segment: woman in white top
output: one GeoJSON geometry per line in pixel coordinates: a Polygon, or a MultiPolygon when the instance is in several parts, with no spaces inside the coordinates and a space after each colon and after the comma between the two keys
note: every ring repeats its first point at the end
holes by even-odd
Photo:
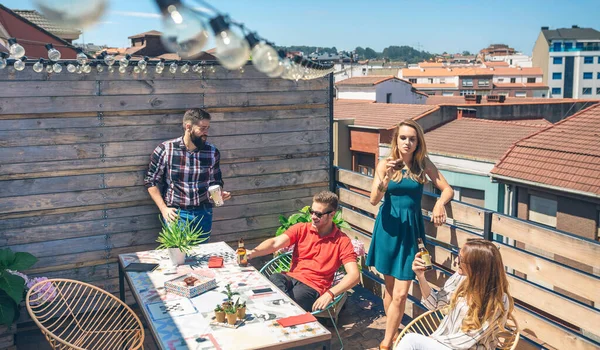
{"type": "Polygon", "coordinates": [[[428,337],[420,334],[412,333],[406,334],[400,342],[396,350],[439,349],[471,349],[484,350],[495,349],[499,332],[503,330],[508,316],[513,310],[513,300],[508,291],[508,282],[499,250],[495,245],[488,241],[477,239],[468,241],[460,251],[457,259],[458,271],[449,278],[442,289],[437,292],[431,289],[425,277],[425,270],[424,263],[418,252],[412,266],[418,280],[423,298],[422,302],[429,309],[436,309],[449,306],[448,315],[444,318],[436,331],[428,337]]]}

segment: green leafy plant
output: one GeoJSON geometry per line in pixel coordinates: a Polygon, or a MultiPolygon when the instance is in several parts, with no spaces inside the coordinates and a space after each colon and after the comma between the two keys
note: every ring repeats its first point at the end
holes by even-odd
{"type": "Polygon", "coordinates": [[[193,222],[187,219],[184,221],[178,220],[167,223],[161,220],[162,226],[161,232],[159,232],[157,241],[161,245],[156,249],[178,248],[182,253],[187,253],[195,246],[209,239],[210,232],[205,233],[200,226],[201,218],[194,226],[193,222]]]}
{"type": "Polygon", "coordinates": [[[246,306],[246,301],[240,303],[240,298],[238,298],[235,303],[234,306],[237,309],[245,308],[246,306]]]}
{"type": "Polygon", "coordinates": [[[221,292],[227,296],[227,301],[231,306],[232,304],[232,299],[234,295],[239,295],[239,292],[235,291],[232,291],[231,286],[231,284],[227,284],[225,287],[226,290],[221,292]]]}
{"type": "Polygon", "coordinates": [[[228,314],[236,314],[237,310],[233,305],[230,306],[224,309],[225,313],[228,314]]]}
{"type": "Polygon", "coordinates": [[[224,312],[224,310],[222,306],[217,304],[217,305],[214,310],[216,312],[224,312]]]}
{"type": "Polygon", "coordinates": [[[17,275],[16,271],[22,271],[30,268],[38,261],[32,254],[24,252],[13,252],[8,248],[4,249],[0,249],[0,324],[9,326],[19,317],[19,305],[22,301],[25,293],[26,281],[23,277],[17,275]]]}
{"type": "MultiPolygon", "coordinates": [[[[305,206],[296,213],[293,214],[286,218],[282,215],[279,216],[279,221],[281,225],[277,230],[275,236],[278,236],[282,234],[290,227],[298,223],[307,223],[312,221],[310,211],[309,213],[310,206],[305,206]]],[[[341,211],[337,211],[333,218],[333,223],[340,229],[349,229],[350,227],[348,223],[343,220],[342,216],[341,211]]]]}

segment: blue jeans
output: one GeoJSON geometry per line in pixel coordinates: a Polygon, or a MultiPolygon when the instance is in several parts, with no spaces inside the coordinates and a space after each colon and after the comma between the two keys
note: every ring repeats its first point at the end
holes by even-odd
{"type": "Polygon", "coordinates": [[[210,239],[210,235],[212,227],[213,208],[205,208],[201,209],[188,210],[184,209],[179,209],[179,219],[180,223],[189,220],[192,224],[192,228],[200,222],[199,228],[201,228],[203,233],[202,238],[208,237],[208,239],[201,243],[208,243],[210,239]]]}

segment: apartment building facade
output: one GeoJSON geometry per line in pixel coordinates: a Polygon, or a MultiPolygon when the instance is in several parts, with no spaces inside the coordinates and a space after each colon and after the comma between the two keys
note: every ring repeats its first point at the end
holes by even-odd
{"type": "Polygon", "coordinates": [[[573,98],[600,99],[600,31],[590,28],[580,28],[576,25],[571,28],[550,29],[543,26],[534,47],[532,60],[534,67],[542,68],[543,76],[543,82],[549,86],[549,98],[573,98]]]}

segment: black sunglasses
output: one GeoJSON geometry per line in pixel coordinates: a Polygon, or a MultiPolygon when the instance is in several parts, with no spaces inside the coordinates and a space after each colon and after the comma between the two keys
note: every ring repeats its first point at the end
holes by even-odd
{"type": "Polygon", "coordinates": [[[333,210],[327,212],[321,213],[322,212],[312,210],[312,208],[309,208],[308,212],[312,215],[314,214],[318,219],[322,218],[322,216],[327,215],[333,212],[333,210]]]}

